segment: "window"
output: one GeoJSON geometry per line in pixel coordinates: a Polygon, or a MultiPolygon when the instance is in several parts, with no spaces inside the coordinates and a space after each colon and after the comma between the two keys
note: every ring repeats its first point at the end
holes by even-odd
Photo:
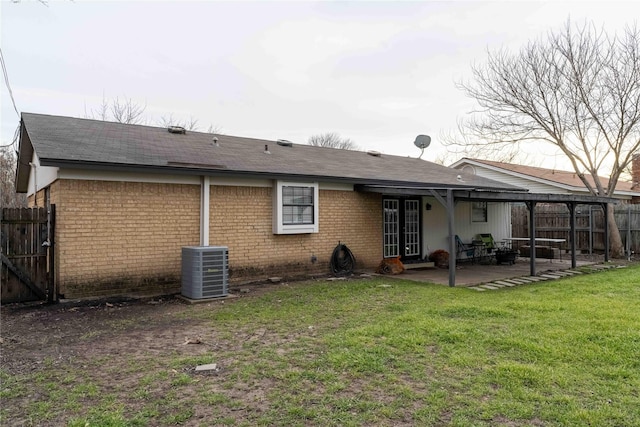
{"type": "Polygon", "coordinates": [[[305,224],[314,224],[314,213],[313,215],[314,200],[313,187],[292,186],[287,185],[282,187],[282,221],[283,225],[305,224]]]}
{"type": "Polygon", "coordinates": [[[471,211],[471,218],[472,222],[487,222],[488,218],[487,213],[487,202],[472,202],[471,211]]]}
{"type": "Polygon", "coordinates": [[[300,183],[277,181],[275,186],[274,197],[274,212],[273,234],[291,234],[314,233],[318,232],[318,183],[300,183]]]}

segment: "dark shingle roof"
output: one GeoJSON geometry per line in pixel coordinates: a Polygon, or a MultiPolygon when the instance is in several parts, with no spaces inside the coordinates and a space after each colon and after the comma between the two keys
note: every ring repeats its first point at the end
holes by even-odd
{"type": "Polygon", "coordinates": [[[473,175],[464,174],[457,170],[415,158],[387,155],[376,157],[364,152],[315,147],[299,144],[288,147],[278,145],[276,141],[270,141],[216,134],[220,147],[213,147],[212,134],[188,131],[184,134],[169,133],[165,128],[27,113],[22,113],[22,120],[30,141],[43,166],[69,166],[111,168],[116,167],[144,170],[168,170],[199,174],[216,173],[267,176],[290,176],[323,180],[337,180],[356,183],[458,188],[477,188],[493,190],[522,190],[516,187],[473,175]],[[271,154],[264,154],[266,144],[271,154]]]}

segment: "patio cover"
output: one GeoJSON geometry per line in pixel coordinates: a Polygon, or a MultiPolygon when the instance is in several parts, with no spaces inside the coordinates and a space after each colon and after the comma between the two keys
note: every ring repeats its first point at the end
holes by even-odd
{"type": "MultiPolygon", "coordinates": [[[[535,223],[535,204],[540,203],[561,203],[566,204],[570,212],[571,260],[572,269],[576,267],[576,222],[575,209],[576,205],[601,205],[606,212],[609,203],[618,203],[619,200],[609,197],[581,195],[529,193],[525,190],[521,191],[495,191],[455,188],[448,188],[421,186],[394,186],[360,185],[355,187],[358,191],[378,193],[391,196],[433,196],[445,207],[448,217],[449,245],[449,286],[455,286],[456,255],[455,244],[455,229],[454,208],[457,201],[517,202],[522,202],[526,204],[529,210],[530,220],[530,245],[531,249],[530,264],[530,272],[531,276],[536,276],[535,255],[535,240],[536,236],[535,223]]],[[[605,262],[609,260],[608,216],[604,215],[605,223],[604,227],[605,255],[605,262]]]]}

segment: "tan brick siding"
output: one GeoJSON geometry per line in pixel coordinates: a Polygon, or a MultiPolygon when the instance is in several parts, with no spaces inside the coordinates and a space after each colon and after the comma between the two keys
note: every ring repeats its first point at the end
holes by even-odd
{"type": "Polygon", "coordinates": [[[210,209],[210,244],[229,246],[229,261],[232,281],[277,275],[293,275],[308,272],[329,272],[329,264],[332,251],[339,242],[346,244],[354,254],[360,267],[372,267],[380,261],[382,254],[382,226],[381,199],[379,195],[344,191],[321,190],[319,194],[319,233],[294,235],[274,235],[272,231],[272,188],[225,186],[212,186],[210,209]],[[311,263],[312,255],[318,259],[316,263],[311,263]]]}
{"type": "Polygon", "coordinates": [[[190,185],[98,181],[61,180],[52,185],[51,198],[56,205],[56,266],[59,292],[68,298],[90,295],[100,295],[154,289],[163,285],[176,286],[180,278],[181,246],[199,244],[199,226],[200,186],[190,185]]]}
{"type": "Polygon", "coordinates": [[[35,198],[33,194],[29,196],[28,195],[27,201],[28,207],[44,207],[45,205],[45,190],[43,189],[37,192],[35,198]]]}
{"type": "MultiPolygon", "coordinates": [[[[56,206],[56,275],[59,292],[66,298],[115,294],[144,290],[155,291],[167,287],[174,291],[180,288],[181,246],[199,245],[200,185],[190,185],[99,181],[59,180],[51,185],[51,200],[56,206]]],[[[272,231],[272,188],[233,186],[212,186],[210,193],[210,245],[224,245],[229,247],[229,261],[232,283],[266,278],[273,275],[298,276],[308,273],[328,273],[331,253],[339,241],[346,244],[356,256],[359,267],[374,267],[382,256],[382,228],[381,199],[379,195],[344,191],[321,190],[319,196],[320,215],[319,234],[274,235],[272,231]],[[318,259],[312,264],[312,256],[318,259]]]]}

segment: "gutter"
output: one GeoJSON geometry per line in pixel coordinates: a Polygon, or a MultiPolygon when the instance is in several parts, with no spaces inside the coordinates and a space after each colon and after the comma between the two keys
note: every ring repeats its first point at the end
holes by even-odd
{"type": "Polygon", "coordinates": [[[93,162],[40,158],[40,166],[66,167],[76,169],[84,169],[88,168],[100,170],[123,172],[142,172],[164,174],[169,172],[177,174],[216,177],[232,177],[311,181],[325,181],[345,183],[357,186],[376,186],[421,189],[427,188],[440,189],[484,189],[488,191],[527,191],[521,188],[513,186],[505,187],[489,187],[480,185],[475,187],[470,187],[468,183],[464,185],[456,184],[437,184],[425,182],[383,180],[362,178],[353,178],[323,175],[286,174],[274,172],[242,171],[221,168],[183,167],[156,165],[141,165],[99,162],[93,162]]]}

